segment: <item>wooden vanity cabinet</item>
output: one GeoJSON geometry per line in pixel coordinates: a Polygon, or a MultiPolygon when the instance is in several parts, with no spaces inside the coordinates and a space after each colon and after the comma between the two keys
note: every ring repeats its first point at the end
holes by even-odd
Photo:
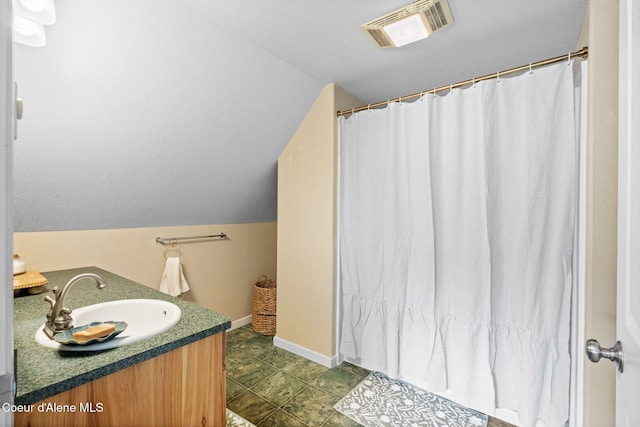
{"type": "Polygon", "coordinates": [[[226,331],[213,335],[82,385],[33,404],[33,411],[14,413],[15,426],[72,427],[87,426],[130,427],[226,426],[225,385],[225,349],[226,331]]]}

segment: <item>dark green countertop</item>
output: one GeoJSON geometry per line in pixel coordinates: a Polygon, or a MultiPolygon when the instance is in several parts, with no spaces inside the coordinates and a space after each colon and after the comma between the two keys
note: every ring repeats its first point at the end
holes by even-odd
{"type": "Polygon", "coordinates": [[[180,347],[228,329],[231,323],[228,317],[185,301],[178,299],[96,267],[82,268],[41,273],[49,280],[41,294],[36,295],[18,296],[14,298],[14,344],[17,351],[17,368],[16,372],[17,388],[16,404],[30,404],[168,352],[180,347]],[[82,273],[94,273],[103,277],[109,286],[99,290],[91,279],[79,281],[70,289],[64,305],[72,309],[107,301],[138,298],[167,300],[177,305],[182,311],[181,319],[174,327],[163,333],[123,347],[93,352],[65,352],[43,347],[36,342],[34,336],[37,328],[44,324],[49,305],[44,298],[55,285],[61,288],[73,277],[82,273]]]}

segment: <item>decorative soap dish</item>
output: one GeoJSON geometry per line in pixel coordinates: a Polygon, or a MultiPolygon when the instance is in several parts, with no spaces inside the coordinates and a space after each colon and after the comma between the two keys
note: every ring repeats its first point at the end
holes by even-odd
{"type": "Polygon", "coordinates": [[[93,322],[89,324],[73,328],[59,333],[54,336],[54,340],[63,345],[79,345],[84,346],[96,343],[107,341],[115,337],[127,328],[127,323],[122,321],[107,321],[103,322],[93,322]],[[81,340],[74,338],[74,334],[84,331],[90,328],[98,326],[99,325],[114,325],[115,329],[107,335],[86,340],[81,340]]]}

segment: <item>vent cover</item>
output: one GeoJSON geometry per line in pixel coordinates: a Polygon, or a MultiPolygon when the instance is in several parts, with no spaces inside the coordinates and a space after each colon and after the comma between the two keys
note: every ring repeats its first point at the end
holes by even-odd
{"type": "MultiPolygon", "coordinates": [[[[388,32],[389,27],[408,18],[419,19],[424,27],[423,34],[416,37],[414,41],[424,38],[435,31],[453,25],[453,18],[447,0],[418,0],[418,1],[361,25],[362,29],[379,48],[397,47],[403,44],[394,43],[393,37],[388,32]]],[[[404,45],[409,42],[403,42],[404,45]]]]}

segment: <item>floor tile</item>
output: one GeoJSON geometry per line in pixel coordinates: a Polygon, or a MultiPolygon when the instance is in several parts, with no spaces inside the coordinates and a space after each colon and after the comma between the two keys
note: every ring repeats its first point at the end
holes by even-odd
{"type": "Polygon", "coordinates": [[[291,415],[279,409],[274,412],[268,417],[259,424],[258,427],[306,427],[309,426],[291,415]]]}
{"type": "MultiPolygon", "coordinates": [[[[287,351],[274,346],[272,337],[266,337],[256,333],[249,324],[227,333],[227,408],[260,427],[284,426],[289,427],[359,427],[359,424],[333,409],[333,405],[356,386],[369,374],[367,370],[346,362],[334,368],[330,369],[287,351]]],[[[514,427],[507,423],[489,416],[489,427],[514,427]]]]}
{"type": "Polygon", "coordinates": [[[360,427],[361,425],[340,413],[336,411],[321,427],[360,427]]]}
{"type": "Polygon", "coordinates": [[[227,402],[248,390],[247,388],[228,377],[226,379],[226,398],[227,402]]]}
{"type": "Polygon", "coordinates": [[[335,368],[325,372],[311,384],[316,387],[337,397],[342,398],[361,382],[361,379],[349,372],[335,368]]]}
{"type": "Polygon", "coordinates": [[[268,377],[256,384],[252,389],[253,392],[271,402],[279,406],[283,404],[297,394],[308,385],[307,384],[296,378],[282,371],[279,371],[269,377],[268,377]]]}
{"type": "Polygon", "coordinates": [[[254,424],[257,424],[268,416],[278,408],[250,391],[247,391],[227,403],[227,408],[254,424]]]}
{"type": "Polygon", "coordinates": [[[349,372],[354,375],[360,378],[361,380],[365,378],[369,375],[370,371],[347,362],[343,362],[336,368],[338,369],[349,372]]]}
{"type": "Polygon", "coordinates": [[[234,347],[228,346],[226,350],[226,357],[227,361],[233,364],[238,364],[243,363],[247,360],[250,360],[254,357],[247,353],[242,351],[234,347]]]}
{"type": "Polygon", "coordinates": [[[259,335],[247,339],[243,342],[237,343],[235,347],[239,349],[247,352],[255,356],[259,356],[267,351],[273,347],[272,337],[266,337],[259,335]]]}
{"type": "Polygon", "coordinates": [[[227,357],[227,376],[244,386],[248,388],[252,387],[260,381],[276,372],[275,368],[254,358],[249,356],[243,358],[237,357],[233,359],[227,357]],[[238,364],[237,362],[241,360],[238,364]]]}
{"type": "Polygon", "coordinates": [[[310,385],[292,399],[281,407],[284,411],[304,421],[311,426],[320,426],[334,413],[333,406],[339,399],[310,385]]]}
{"type": "Polygon", "coordinates": [[[249,324],[240,328],[234,330],[228,333],[226,338],[227,346],[235,347],[240,344],[258,335],[251,328],[249,324]]]}
{"type": "Polygon", "coordinates": [[[489,416],[488,422],[488,426],[486,427],[515,427],[514,425],[502,420],[489,416]]]}
{"type": "Polygon", "coordinates": [[[270,346],[272,347],[258,357],[264,362],[274,366],[279,369],[281,369],[288,364],[302,358],[293,353],[274,346],[270,346]]]}
{"type": "Polygon", "coordinates": [[[328,368],[304,358],[297,358],[297,359],[283,367],[282,370],[306,382],[311,382],[327,371],[328,371],[328,368]]]}

